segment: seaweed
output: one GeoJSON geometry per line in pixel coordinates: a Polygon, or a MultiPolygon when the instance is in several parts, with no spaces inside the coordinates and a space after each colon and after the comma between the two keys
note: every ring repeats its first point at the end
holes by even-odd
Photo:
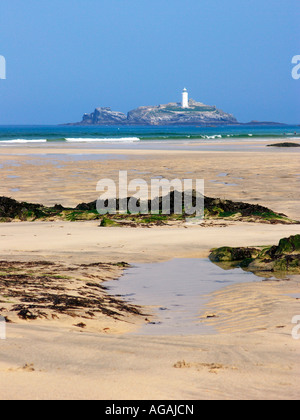
{"type": "Polygon", "coordinates": [[[239,267],[247,271],[250,271],[255,273],[264,273],[268,272],[273,273],[283,273],[300,274],[300,235],[295,235],[287,238],[282,238],[277,245],[262,247],[245,248],[241,247],[222,247],[212,250],[209,257],[212,262],[225,269],[239,267]]]}
{"type": "Polygon", "coordinates": [[[0,298],[3,306],[0,311],[1,316],[7,313],[16,314],[19,319],[32,321],[42,318],[58,319],[61,315],[91,319],[100,313],[118,320],[126,319],[126,314],[144,316],[141,307],[127,303],[120,298],[110,296],[102,284],[103,280],[101,275],[114,269],[116,273],[129,266],[123,262],[111,264],[105,263],[82,264],[74,267],[54,263],[40,262],[16,262],[0,261],[0,298]],[[71,271],[73,275],[69,276],[64,275],[66,271],[71,271]]]}
{"type": "MultiPolygon", "coordinates": [[[[23,221],[36,221],[63,220],[71,222],[93,220],[100,220],[100,227],[128,226],[132,227],[143,226],[162,226],[170,222],[175,221],[180,222],[195,216],[187,211],[184,206],[185,202],[183,193],[176,191],[172,191],[166,196],[148,200],[147,207],[148,211],[135,214],[120,212],[120,209],[129,202],[130,197],[120,200],[116,199],[116,214],[110,214],[100,215],[97,211],[97,202],[83,203],[74,208],[66,208],[61,205],[57,204],[53,207],[47,207],[40,204],[35,204],[23,202],[19,202],[13,199],[5,197],[0,197],[0,222],[8,222],[16,220],[23,221]],[[169,214],[164,214],[164,199],[170,203],[170,210],[169,214]],[[182,202],[182,213],[178,215],[175,209],[175,203],[182,202]],[[157,210],[155,215],[151,210],[155,204],[157,210]]],[[[285,214],[279,213],[260,205],[234,201],[217,198],[203,197],[204,201],[204,219],[219,219],[249,221],[256,221],[266,223],[296,224],[300,222],[289,219],[285,214]]],[[[196,192],[192,191],[191,204],[195,206],[197,202],[196,192]]],[[[137,205],[141,204],[138,199],[137,205]]]]}

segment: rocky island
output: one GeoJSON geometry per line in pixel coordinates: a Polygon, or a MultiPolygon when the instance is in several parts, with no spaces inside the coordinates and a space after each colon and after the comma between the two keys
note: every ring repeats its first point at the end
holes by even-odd
{"type": "Polygon", "coordinates": [[[164,105],[146,106],[139,107],[128,112],[127,115],[121,112],[114,111],[107,107],[96,108],[94,112],[84,114],[81,122],[75,123],[70,125],[148,125],[154,126],[169,125],[195,125],[204,126],[213,125],[238,124],[237,120],[234,116],[219,109],[215,106],[206,105],[192,99],[188,100],[187,91],[183,90],[183,99],[181,103],[173,102],[164,105]]]}

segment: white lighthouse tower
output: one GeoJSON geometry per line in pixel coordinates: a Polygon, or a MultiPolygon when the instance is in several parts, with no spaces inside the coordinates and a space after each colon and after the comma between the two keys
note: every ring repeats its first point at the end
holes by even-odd
{"type": "Polygon", "coordinates": [[[185,87],[182,93],[182,108],[189,108],[188,92],[186,88],[185,87]]]}

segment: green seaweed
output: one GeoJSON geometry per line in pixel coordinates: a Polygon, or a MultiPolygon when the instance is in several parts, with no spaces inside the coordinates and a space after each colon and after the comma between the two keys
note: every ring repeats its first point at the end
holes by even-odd
{"type": "MultiPolygon", "coordinates": [[[[25,221],[31,221],[64,220],[72,222],[103,219],[103,215],[98,214],[96,207],[96,201],[89,203],[84,203],[80,204],[75,208],[65,208],[59,204],[52,207],[47,207],[39,204],[35,204],[17,201],[6,197],[0,197],[0,222],[9,222],[14,220],[25,221]]],[[[234,201],[204,197],[205,206],[204,209],[204,219],[222,219],[231,218],[235,220],[250,221],[257,221],[267,223],[280,223],[291,224],[300,223],[297,221],[293,221],[283,214],[277,213],[265,207],[234,201]]],[[[170,192],[170,215],[162,214],[163,202],[163,197],[155,199],[159,210],[158,214],[147,213],[145,214],[134,214],[126,213],[108,214],[104,217],[108,220],[115,219],[114,223],[107,222],[107,226],[112,226],[119,222],[124,224],[130,222],[140,225],[147,224],[162,224],[171,221],[181,221],[193,216],[186,213],[184,209],[182,214],[175,214],[174,204],[175,196],[175,192],[170,192]]],[[[117,199],[117,208],[120,208],[120,203],[117,199]]],[[[150,200],[148,208],[152,208],[150,200]]],[[[184,199],[182,205],[184,207],[184,199]]]]}
{"type": "Polygon", "coordinates": [[[102,227],[110,227],[114,226],[115,227],[120,225],[116,222],[106,217],[104,217],[101,222],[100,225],[102,227]]]}
{"type": "Polygon", "coordinates": [[[250,248],[242,248],[223,247],[212,249],[209,257],[211,261],[221,266],[224,264],[228,270],[228,264],[233,267],[240,267],[247,271],[251,271],[255,273],[273,272],[290,273],[296,274],[300,273],[300,235],[295,235],[280,240],[278,245],[250,248]]]}

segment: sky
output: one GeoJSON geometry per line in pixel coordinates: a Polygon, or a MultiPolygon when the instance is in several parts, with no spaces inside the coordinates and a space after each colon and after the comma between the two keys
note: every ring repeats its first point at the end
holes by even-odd
{"type": "Polygon", "coordinates": [[[84,113],[91,112],[97,107],[106,106],[118,111],[126,112],[141,105],[155,105],[181,101],[181,89],[187,88],[191,98],[234,114],[239,121],[246,122],[253,120],[300,124],[300,81],[292,78],[292,57],[300,54],[299,0],[75,0],[7,0],[0,3],[0,55],[5,56],[7,79],[0,81],[0,124],[56,124],[80,121],[84,113]]]}

